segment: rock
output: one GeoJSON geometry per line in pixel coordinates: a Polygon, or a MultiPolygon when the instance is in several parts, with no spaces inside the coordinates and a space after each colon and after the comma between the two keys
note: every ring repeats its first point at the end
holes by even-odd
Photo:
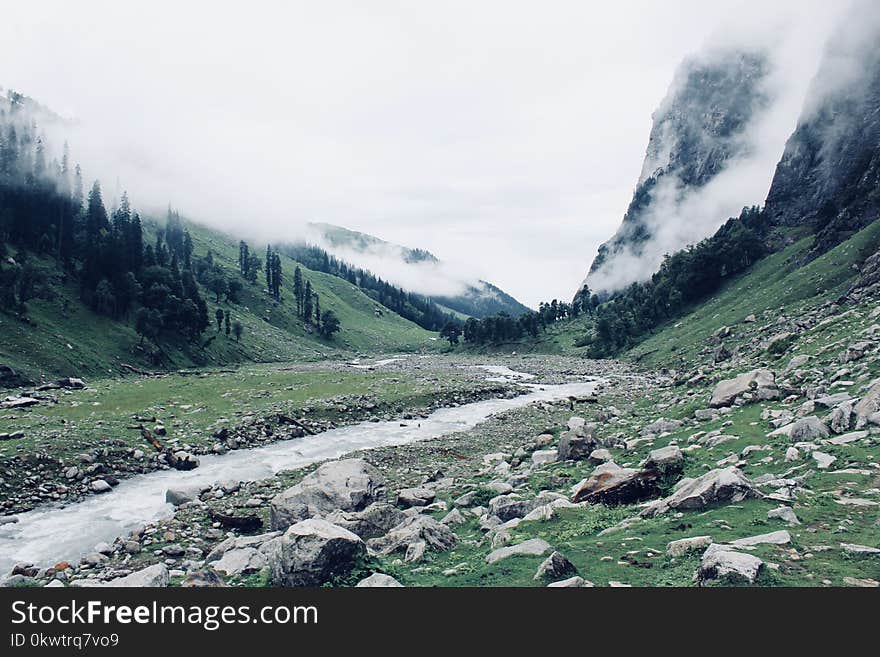
{"type": "Polygon", "coordinates": [[[647,469],[659,471],[665,475],[679,474],[683,471],[684,463],[684,455],[680,448],[676,445],[668,445],[668,446],[650,451],[642,466],[647,469]]]}
{"type": "Polygon", "coordinates": [[[516,555],[522,555],[539,556],[551,549],[551,545],[544,540],[539,538],[534,538],[515,545],[502,547],[491,552],[485,559],[487,564],[492,564],[503,559],[516,555]]]}
{"type": "Polygon", "coordinates": [[[574,431],[568,431],[561,434],[558,445],[557,452],[557,457],[559,461],[565,461],[569,460],[576,461],[582,460],[588,458],[589,454],[596,448],[597,442],[593,432],[581,434],[574,431]]]}
{"type": "Polygon", "coordinates": [[[18,517],[14,516],[0,516],[0,526],[18,523],[19,521],[18,517]]]}
{"type": "Polygon", "coordinates": [[[792,371],[803,367],[809,361],[811,357],[805,354],[801,354],[793,357],[785,368],[783,372],[787,373],[792,371]]]}
{"type": "Polygon", "coordinates": [[[657,494],[658,490],[656,482],[659,473],[652,471],[644,471],[628,468],[622,468],[612,461],[596,467],[589,477],[576,484],[572,490],[572,502],[600,502],[608,504],[625,504],[649,498],[657,494]]]}
{"type": "Polygon", "coordinates": [[[672,432],[681,427],[683,423],[678,420],[674,420],[663,418],[657,420],[644,427],[642,431],[642,436],[650,434],[660,435],[660,434],[672,432]]]}
{"type": "Polygon", "coordinates": [[[717,364],[726,361],[733,355],[726,347],[723,343],[715,348],[713,352],[713,362],[717,364]]]}
{"type": "Polygon", "coordinates": [[[848,586],[868,588],[875,588],[880,587],[880,581],[874,579],[864,578],[865,579],[850,577],[844,577],[843,580],[844,584],[848,586]]]}
{"type": "Polygon", "coordinates": [[[695,536],[697,537],[684,538],[669,542],[666,547],[666,554],[671,557],[679,557],[691,551],[704,548],[712,543],[711,536],[695,536]]]}
{"type": "Polygon", "coordinates": [[[456,508],[451,511],[442,518],[440,522],[448,526],[460,524],[467,522],[465,518],[459,509],[456,508]]]}
{"type": "Polygon", "coordinates": [[[25,408],[36,405],[40,403],[38,399],[27,397],[7,397],[4,401],[0,402],[0,408],[14,409],[21,408],[25,408]]]}
{"type": "Polygon", "coordinates": [[[112,587],[128,587],[133,588],[154,587],[168,587],[170,580],[170,576],[167,567],[163,564],[155,564],[132,573],[126,576],[109,580],[105,586],[112,587]]]}
{"type": "Polygon", "coordinates": [[[160,424],[156,424],[153,428],[152,432],[158,436],[167,436],[167,430],[165,426],[160,424]]]}
{"type": "Polygon", "coordinates": [[[268,566],[268,559],[263,553],[252,547],[245,547],[243,548],[230,550],[224,553],[220,559],[211,563],[212,568],[228,576],[238,576],[247,575],[259,572],[264,568],[268,566]]]}
{"type": "Polygon", "coordinates": [[[89,484],[89,487],[92,492],[100,494],[109,492],[113,489],[108,482],[102,479],[96,479],[89,484]]]}
{"type": "Polygon", "coordinates": [[[830,434],[829,430],[825,424],[815,416],[809,416],[797,420],[792,427],[789,436],[793,442],[810,442],[818,439],[827,438],[830,434]]]}
{"type": "Polygon", "coordinates": [[[840,543],[840,547],[846,552],[853,554],[861,554],[880,555],[880,549],[873,547],[856,544],[844,543],[840,543]]]}
{"type": "Polygon", "coordinates": [[[861,440],[868,437],[870,435],[868,431],[853,431],[855,432],[846,433],[829,439],[825,442],[832,445],[844,445],[861,440]]]}
{"type": "Polygon", "coordinates": [[[339,461],[325,463],[298,484],[286,490],[273,498],[270,505],[270,522],[273,529],[282,530],[299,521],[310,517],[323,515],[337,510],[346,511],[361,511],[373,503],[386,501],[386,488],[384,478],[376,468],[362,459],[347,459],[339,461]]]}
{"type": "Polygon", "coordinates": [[[272,584],[280,586],[319,586],[329,581],[336,576],[348,574],[360,559],[366,556],[365,543],[355,534],[319,518],[310,518],[291,525],[280,538],[277,552],[269,557],[270,579],[272,584]]]}
{"type": "Polygon", "coordinates": [[[772,371],[765,369],[757,369],[739,375],[733,379],[719,381],[714,390],[709,405],[714,408],[729,406],[739,397],[746,393],[751,393],[759,400],[778,399],[779,393],[775,383],[775,377],[772,371]]]}
{"type": "Polygon", "coordinates": [[[838,406],[851,400],[851,396],[846,392],[842,392],[834,394],[822,396],[817,398],[813,401],[815,405],[830,409],[838,406]]]}
{"type": "Polygon", "coordinates": [[[551,583],[546,586],[549,588],[570,588],[593,587],[592,583],[588,582],[579,576],[575,576],[563,580],[551,583]]]}
{"type": "Polygon", "coordinates": [[[589,460],[591,463],[598,464],[613,460],[613,456],[609,450],[603,448],[592,450],[589,456],[589,460]]]}
{"type": "Polygon", "coordinates": [[[57,385],[63,388],[72,389],[84,389],[86,386],[85,382],[82,379],[74,377],[65,377],[57,381],[57,385]]]}
{"type": "Polygon", "coordinates": [[[800,460],[801,455],[798,449],[794,447],[788,447],[785,454],[784,459],[785,462],[794,462],[800,460]]]}
{"type": "Polygon", "coordinates": [[[533,579],[538,580],[553,581],[577,575],[577,569],[563,554],[557,551],[553,551],[539,566],[533,579]]]}
{"type": "Polygon", "coordinates": [[[179,450],[171,454],[169,458],[169,464],[173,467],[178,470],[186,471],[194,469],[198,467],[200,462],[198,458],[184,450],[179,450]]]}
{"type": "Polygon", "coordinates": [[[521,518],[531,511],[535,507],[532,501],[525,500],[514,494],[496,496],[489,501],[489,513],[498,517],[504,522],[517,518],[521,518]]]}
{"type": "Polygon", "coordinates": [[[200,569],[188,574],[186,578],[181,582],[180,586],[186,588],[221,587],[225,585],[222,580],[213,569],[200,569]]]}
{"type": "Polygon", "coordinates": [[[387,503],[381,502],[372,504],[362,511],[336,511],[327,515],[326,519],[332,523],[354,533],[364,540],[385,535],[393,528],[402,523],[408,517],[401,510],[387,503]]]}
{"type": "Polygon", "coordinates": [[[547,449],[545,450],[537,450],[532,453],[531,457],[532,465],[537,467],[558,461],[558,453],[556,449],[547,449]]]}
{"type": "Polygon", "coordinates": [[[787,506],[782,506],[768,511],[767,515],[768,519],[780,519],[785,521],[791,526],[795,526],[800,524],[800,522],[792,508],[787,506]]]}
{"type": "Polygon", "coordinates": [[[585,419],[581,417],[577,416],[573,416],[568,420],[567,425],[568,429],[573,432],[578,432],[585,429],[587,423],[585,419]]]}
{"type": "Polygon", "coordinates": [[[715,544],[711,544],[706,550],[702,557],[701,564],[696,574],[696,578],[700,585],[723,579],[727,583],[742,583],[753,584],[764,569],[764,561],[752,555],[735,551],[726,546],[715,544]]]}
{"type": "Polygon", "coordinates": [[[418,541],[423,541],[436,551],[446,551],[451,549],[457,544],[458,538],[450,528],[427,515],[419,515],[407,519],[395,527],[384,536],[378,538],[370,539],[367,544],[371,552],[385,556],[401,551],[406,551],[409,545],[418,541]]]}
{"type": "Polygon", "coordinates": [[[387,587],[403,587],[403,585],[394,578],[386,574],[375,573],[355,584],[355,586],[359,588],[387,587]]]}
{"type": "Polygon", "coordinates": [[[830,467],[838,458],[834,456],[826,453],[815,451],[812,454],[813,459],[815,460],[819,469],[826,469],[830,467]]]}
{"type": "Polygon", "coordinates": [[[722,503],[735,503],[751,497],[760,497],[760,494],[747,477],[735,465],[726,468],[712,470],[697,478],[681,482],[670,496],[652,504],[642,511],[643,516],[657,515],[672,509],[680,510],[705,508],[722,503]]]}
{"type": "Polygon", "coordinates": [[[175,506],[180,506],[184,504],[198,500],[202,492],[209,488],[206,486],[188,486],[188,487],[168,489],[165,495],[165,501],[175,506]]]}
{"type": "Polygon", "coordinates": [[[862,429],[867,423],[869,418],[880,411],[880,379],[870,387],[868,391],[853,408],[853,411],[856,416],[856,429],[862,429]]]}
{"type": "Polygon", "coordinates": [[[432,489],[418,488],[408,488],[400,490],[397,495],[396,502],[396,506],[403,508],[418,507],[426,506],[432,503],[436,498],[436,494],[432,489]]]}
{"type": "Polygon", "coordinates": [[[737,539],[728,543],[734,547],[747,547],[765,544],[782,545],[791,543],[791,536],[787,530],[782,530],[760,535],[737,539]]]}

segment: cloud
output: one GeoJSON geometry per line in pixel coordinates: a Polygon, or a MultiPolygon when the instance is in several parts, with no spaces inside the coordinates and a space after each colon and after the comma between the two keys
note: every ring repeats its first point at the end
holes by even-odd
{"type": "Polygon", "coordinates": [[[87,178],[101,178],[109,200],[118,185],[128,190],[135,206],[163,212],[169,202],[187,216],[252,239],[284,241],[314,220],[344,225],[396,242],[429,249],[454,267],[471,271],[531,305],[553,297],[569,298],[596,248],[617,226],[640,170],[652,110],[668,86],[676,65],[718,26],[737,18],[753,31],[777,19],[822,27],[829,3],[818,0],[736,0],[716,4],[699,0],[523,3],[450,1],[436,4],[328,2],[183,3],[160,0],[149,3],[33,1],[5,5],[0,23],[0,60],[6,63],[0,84],[21,90],[76,121],[79,127],[68,135],[74,158],[83,164],[87,178]]]}

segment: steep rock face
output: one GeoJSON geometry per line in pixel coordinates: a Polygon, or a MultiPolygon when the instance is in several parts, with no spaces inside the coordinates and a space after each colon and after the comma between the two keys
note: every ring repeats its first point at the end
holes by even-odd
{"type": "Polygon", "coordinates": [[[653,125],[640,178],[621,226],[613,237],[601,247],[590,269],[591,275],[612,264],[615,257],[626,251],[637,257],[641,255],[642,245],[653,236],[652,221],[662,221],[662,207],[670,203],[675,204],[687,191],[704,186],[724,170],[731,160],[748,155],[749,145],[744,136],[750,123],[769,102],[764,90],[764,83],[769,72],[766,56],[761,52],[719,51],[689,58],[682,63],[667,96],[653,116],[653,125]]]}
{"type": "Polygon", "coordinates": [[[880,19],[866,0],[860,0],[829,41],[795,131],[788,141],[782,158],[777,167],[766,203],[767,220],[783,226],[807,225],[817,234],[816,251],[820,253],[844,240],[880,215],[880,47],[880,19]]]}

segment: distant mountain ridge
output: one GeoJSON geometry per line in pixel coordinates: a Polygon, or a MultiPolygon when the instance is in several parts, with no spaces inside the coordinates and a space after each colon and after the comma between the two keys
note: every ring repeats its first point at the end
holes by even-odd
{"type": "Polygon", "coordinates": [[[336,257],[368,270],[392,283],[413,292],[422,293],[437,304],[462,315],[479,319],[504,312],[514,318],[528,312],[529,308],[496,286],[484,280],[469,281],[450,265],[442,261],[429,251],[395,244],[369,234],[326,223],[310,223],[311,237],[321,247],[336,257]],[[418,289],[426,285],[433,289],[418,289]]]}

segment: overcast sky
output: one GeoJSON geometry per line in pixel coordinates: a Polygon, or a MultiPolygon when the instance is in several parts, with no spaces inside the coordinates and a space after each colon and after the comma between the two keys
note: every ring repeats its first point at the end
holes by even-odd
{"type": "Polygon", "coordinates": [[[640,173],[653,113],[684,56],[732,34],[789,35],[805,54],[791,75],[810,79],[820,45],[838,10],[823,0],[665,0],[493,2],[265,2],[231,3],[32,1],[4,5],[0,22],[0,85],[31,95],[81,125],[69,140],[88,177],[100,177],[109,201],[118,180],[138,208],[174,206],[189,217],[259,239],[292,239],[307,220],[338,224],[433,253],[495,283],[527,304],[574,295],[599,245],[617,229],[640,173]]]}

